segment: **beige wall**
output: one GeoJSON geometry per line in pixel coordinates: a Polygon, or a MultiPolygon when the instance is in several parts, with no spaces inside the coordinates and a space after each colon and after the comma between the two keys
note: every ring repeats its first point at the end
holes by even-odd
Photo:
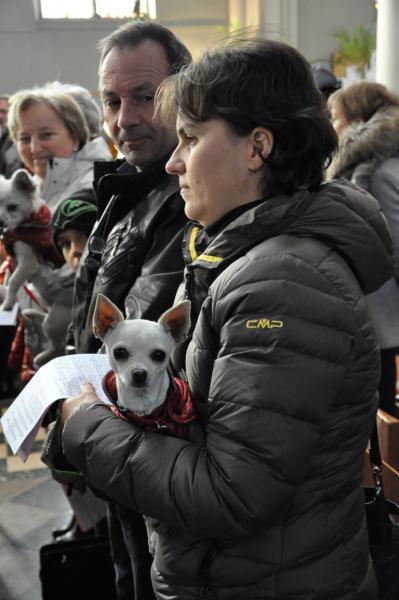
{"type": "MultiPolygon", "coordinates": [[[[34,0],[0,0],[0,93],[12,93],[19,89],[56,79],[81,84],[93,91],[97,89],[97,75],[98,55],[96,49],[97,42],[117,26],[118,22],[90,22],[70,23],[48,22],[44,24],[35,18],[34,0]]],[[[162,23],[171,27],[188,46],[196,56],[206,47],[214,43],[221,35],[219,30],[227,24],[226,0],[183,0],[158,0],[158,18],[162,23]]]]}
{"type": "Polygon", "coordinates": [[[375,13],[373,0],[298,0],[298,48],[311,62],[319,60],[328,60],[335,46],[335,42],[331,34],[340,29],[345,29],[352,33],[358,23],[368,26],[372,23],[375,13]]]}
{"type": "MultiPolygon", "coordinates": [[[[275,30],[280,29],[281,37],[296,44],[309,60],[327,59],[335,45],[330,34],[341,27],[352,29],[359,22],[369,24],[373,14],[373,0],[164,0],[157,0],[158,20],[172,28],[196,56],[205,48],[213,44],[223,35],[221,29],[226,29],[228,20],[241,8],[247,21],[251,22],[253,14],[262,19],[281,19],[280,25],[272,24],[275,30]]],[[[41,23],[35,18],[35,0],[0,0],[0,92],[11,92],[55,79],[82,84],[92,91],[97,90],[97,73],[98,55],[96,49],[97,41],[115,28],[116,23],[98,22],[65,23],[61,22],[41,23]]]]}

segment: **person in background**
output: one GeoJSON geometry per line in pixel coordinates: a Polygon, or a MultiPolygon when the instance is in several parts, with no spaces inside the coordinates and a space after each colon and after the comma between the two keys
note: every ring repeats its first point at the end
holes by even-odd
{"type": "Polygon", "coordinates": [[[86,189],[92,186],[94,161],[109,160],[112,154],[107,145],[101,137],[90,139],[88,126],[82,109],[73,97],[67,93],[51,89],[51,85],[29,90],[19,91],[10,98],[9,126],[11,135],[16,143],[19,154],[25,166],[40,178],[42,197],[52,212],[56,210],[59,202],[78,189],[86,189]]]}
{"type": "MultiPolygon", "coordinates": [[[[101,136],[90,139],[89,122],[93,127],[91,118],[87,121],[85,115],[92,116],[92,112],[83,109],[70,93],[53,88],[49,85],[28,90],[19,91],[10,98],[9,128],[25,167],[38,176],[41,183],[41,196],[53,214],[64,199],[69,198],[78,190],[91,189],[94,175],[94,161],[109,160],[112,156],[110,150],[101,136]]],[[[75,535],[98,528],[98,524],[105,523],[106,505],[89,491],[83,495],[75,491],[69,499],[76,517],[77,527],[72,519],[70,525],[53,533],[59,537],[65,533],[75,535]]],[[[17,330],[15,340],[19,344],[13,344],[11,352],[15,357],[21,356],[21,378],[31,378],[36,369],[26,348],[22,352],[12,351],[25,343],[17,330]]],[[[55,301],[68,300],[68,294],[57,296],[58,290],[57,285],[63,283],[73,294],[74,275],[69,274],[65,281],[56,276],[65,274],[57,272],[52,281],[47,281],[51,291],[55,285],[55,301]]],[[[60,322],[50,329],[59,341],[60,330],[64,333],[64,320],[60,318],[60,322]]],[[[58,314],[70,314],[70,307],[63,306],[61,301],[58,314]]],[[[39,354],[35,361],[46,360],[46,355],[39,354]]],[[[19,332],[23,326],[22,321],[19,326],[19,332]]],[[[33,337],[26,341],[31,344],[33,337]]],[[[63,351],[56,348],[57,354],[63,351]]],[[[31,332],[34,325],[31,320],[31,332]]],[[[66,351],[66,340],[63,346],[66,351]]],[[[33,307],[37,314],[37,307],[33,307]]]]}
{"type": "Polygon", "coordinates": [[[326,101],[327,101],[331,94],[341,88],[341,81],[337,79],[333,72],[328,69],[324,67],[318,66],[313,66],[312,68],[315,81],[318,88],[322,93],[326,101]]]}
{"type": "Polygon", "coordinates": [[[221,600],[311,598],[319,600],[368,600],[376,597],[376,585],[369,553],[363,490],[364,455],[376,414],[380,356],[364,295],[377,289],[393,275],[392,245],[386,222],[375,198],[347,182],[322,183],[325,169],[335,150],[338,141],[309,64],[297,50],[280,42],[260,38],[210,51],[167,83],[160,100],[177,106],[178,145],[166,165],[167,173],[177,176],[190,222],[185,233],[186,297],[192,300],[195,328],[186,355],[187,380],[207,431],[203,445],[151,433],[115,417],[87,382],[80,395],[62,402],[63,446],[67,458],[103,495],[159,521],[151,576],[157,598],[217,598],[221,600]],[[192,540],[191,551],[179,557],[173,541],[192,540]],[[209,540],[210,549],[202,554],[202,542],[209,540]]]}
{"type": "Polygon", "coordinates": [[[108,132],[105,131],[103,119],[102,111],[90,92],[82,86],[76,84],[66,83],[62,83],[57,80],[52,82],[48,82],[45,86],[46,89],[62,91],[68,94],[74,98],[81,108],[85,117],[89,132],[89,139],[92,140],[98,138],[108,147],[112,154],[112,158],[116,158],[117,150],[109,136],[108,132]]]}
{"type": "Polygon", "coordinates": [[[8,127],[9,95],[5,94],[0,94],[0,174],[4,175],[6,178],[10,178],[14,171],[21,168],[22,164],[13,140],[11,139],[8,127]]]}
{"type": "Polygon", "coordinates": [[[60,203],[52,218],[53,239],[56,246],[62,254],[67,265],[72,272],[76,272],[90,234],[96,221],[97,211],[94,195],[92,189],[76,191],[71,196],[60,203]]]}
{"type": "Polygon", "coordinates": [[[339,148],[338,153],[329,169],[328,174],[331,178],[346,178],[368,191],[379,201],[391,231],[395,254],[395,267],[394,276],[377,291],[367,297],[369,307],[381,350],[381,374],[379,386],[380,408],[394,416],[398,413],[395,403],[397,375],[396,364],[396,356],[399,346],[399,97],[379,83],[361,81],[338,91],[329,98],[329,105],[333,124],[339,136],[339,148]]]}
{"type": "MultiPolygon", "coordinates": [[[[9,96],[6,94],[0,94],[0,174],[10,179],[13,172],[22,166],[15,145],[10,137],[7,124],[9,108],[9,96]]],[[[0,398],[14,396],[16,379],[17,371],[8,367],[8,357],[13,339],[14,339],[16,328],[15,326],[2,326],[1,331],[2,340],[0,346],[0,398]]],[[[7,255],[2,243],[0,241],[0,264],[2,264],[7,255]]]]}
{"type": "Polygon", "coordinates": [[[47,82],[44,86],[44,90],[59,92],[67,94],[73,97],[80,107],[84,114],[89,134],[89,140],[92,140],[101,135],[103,117],[101,109],[93,97],[89,90],[77,84],[67,83],[56,81],[51,82],[47,82]]]}
{"type": "MultiPolygon", "coordinates": [[[[100,42],[100,92],[106,126],[123,159],[95,164],[94,187],[99,211],[98,220],[79,265],[75,283],[72,326],[68,344],[78,353],[96,352],[101,344],[93,335],[92,320],[97,294],[104,293],[130,318],[158,319],[163,312],[172,305],[176,290],[183,277],[184,262],[181,253],[184,226],[187,221],[177,179],[165,173],[165,165],[177,142],[174,124],[161,124],[154,117],[154,96],[159,85],[167,76],[178,71],[191,59],[189,51],[169,29],[152,22],[134,22],[120,27],[100,42]]],[[[152,600],[153,594],[150,579],[151,556],[148,551],[147,531],[142,516],[136,512],[111,502],[109,506],[109,526],[119,600],[152,600]]]]}

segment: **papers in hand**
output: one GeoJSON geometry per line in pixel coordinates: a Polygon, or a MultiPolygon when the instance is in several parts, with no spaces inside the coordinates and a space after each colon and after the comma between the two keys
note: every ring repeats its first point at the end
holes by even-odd
{"type": "Polygon", "coordinates": [[[0,310],[0,326],[9,326],[16,325],[19,307],[20,306],[16,303],[11,310],[0,310]]]}
{"type": "Polygon", "coordinates": [[[1,419],[3,432],[14,454],[18,454],[24,462],[31,449],[44,416],[47,410],[56,400],[78,395],[82,383],[91,382],[101,400],[109,404],[109,401],[102,388],[102,380],[104,376],[110,369],[106,354],[80,354],[58,357],[41,367],[16,398],[1,419]]]}

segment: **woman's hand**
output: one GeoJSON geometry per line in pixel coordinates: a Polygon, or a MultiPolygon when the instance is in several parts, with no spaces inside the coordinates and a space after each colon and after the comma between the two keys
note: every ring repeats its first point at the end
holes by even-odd
{"type": "Polygon", "coordinates": [[[64,423],[71,415],[75,413],[82,404],[88,404],[100,401],[98,397],[92,384],[88,382],[81,385],[80,394],[74,397],[68,398],[62,402],[60,409],[61,418],[64,423]]]}

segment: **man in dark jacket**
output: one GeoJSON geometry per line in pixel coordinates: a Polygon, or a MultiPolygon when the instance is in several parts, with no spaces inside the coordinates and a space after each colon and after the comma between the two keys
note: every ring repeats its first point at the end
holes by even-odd
{"type": "MultiPolygon", "coordinates": [[[[153,99],[158,86],[168,75],[177,71],[191,58],[188,51],[172,32],[156,23],[128,23],[101,41],[100,87],[105,119],[114,141],[125,158],[111,163],[103,162],[96,164],[94,186],[98,208],[98,221],[79,266],[75,286],[72,329],[74,349],[77,353],[96,352],[100,345],[92,332],[92,317],[97,294],[103,293],[131,318],[157,319],[173,302],[176,290],[183,277],[182,240],[182,228],[186,221],[177,178],[166,174],[165,164],[176,144],[175,128],[161,125],[153,120],[153,99]]],[[[110,505],[110,528],[117,582],[119,600],[145,600],[153,598],[150,576],[150,559],[145,526],[141,516],[116,505],[110,505]],[[130,528],[120,529],[119,511],[124,511],[123,522],[130,521],[130,528]]]]}
{"type": "Polygon", "coordinates": [[[182,278],[183,261],[181,256],[182,228],[186,221],[177,179],[166,174],[164,165],[176,143],[176,134],[173,125],[170,129],[153,121],[153,101],[156,90],[165,77],[177,71],[191,58],[189,52],[168,29],[153,23],[133,23],[118,29],[101,42],[100,77],[100,89],[103,102],[105,119],[114,141],[126,160],[98,163],[95,167],[95,186],[99,215],[99,222],[89,241],[88,248],[77,274],[73,314],[73,335],[76,352],[95,352],[100,345],[92,333],[92,317],[97,293],[104,293],[121,309],[126,308],[127,317],[155,319],[172,304],[176,289],[182,278]]]}

